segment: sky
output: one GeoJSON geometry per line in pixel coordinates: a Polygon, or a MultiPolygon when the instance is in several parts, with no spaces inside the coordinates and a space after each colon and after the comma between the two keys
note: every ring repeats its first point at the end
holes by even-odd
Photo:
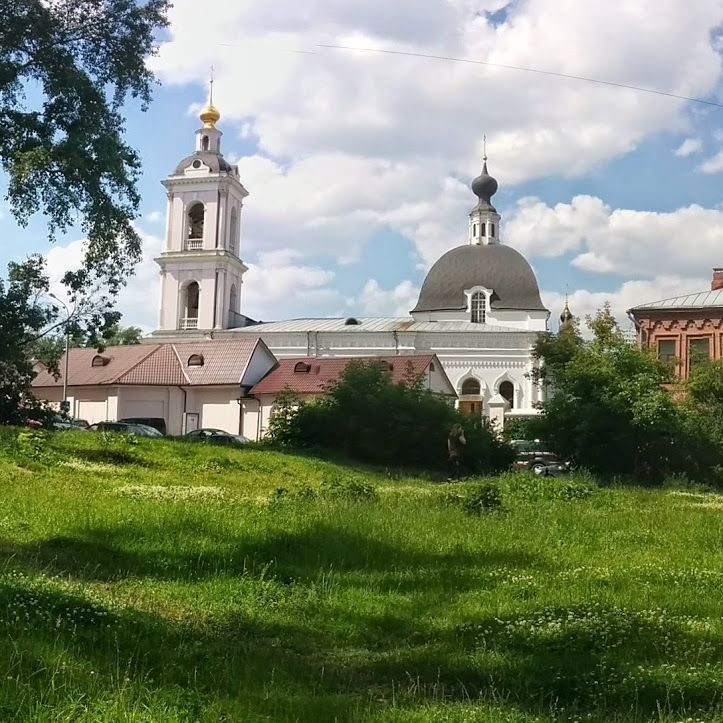
{"type": "MultiPolygon", "coordinates": [[[[218,0],[204,7],[195,0],[174,0],[170,26],[150,64],[160,82],[149,111],[127,107],[127,138],[143,158],[142,213],[136,224],[144,240],[144,259],[118,299],[124,322],[149,331],[156,327],[159,283],[155,257],[163,246],[166,195],[160,183],[194,147],[199,110],[205,104],[210,67],[214,66],[214,102],[221,112],[224,156],[239,165],[241,180],[249,192],[241,219],[241,256],[248,267],[241,295],[242,313],[263,320],[312,316],[404,316],[413,307],[426,271],[443,252],[467,242],[467,215],[476,201],[468,185],[481,169],[482,141],[486,134],[489,172],[500,182],[494,202],[502,216],[501,241],[523,252],[535,270],[544,300],[556,321],[567,291],[573,313],[585,317],[608,300],[621,320],[631,305],[710,288],[711,267],[723,265],[723,108],[627,88],[499,67],[503,65],[598,79],[723,104],[723,0],[585,0],[218,0]],[[421,54],[494,64],[423,58],[421,54]]],[[[41,216],[23,230],[0,204],[0,265],[39,250],[47,255],[53,280],[81,259],[83,242],[75,231],[49,247],[41,216]]]]}

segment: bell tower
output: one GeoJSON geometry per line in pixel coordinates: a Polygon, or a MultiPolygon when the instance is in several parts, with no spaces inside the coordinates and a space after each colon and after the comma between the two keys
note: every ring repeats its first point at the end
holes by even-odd
{"type": "Polygon", "coordinates": [[[249,194],[240,181],[237,167],[229,164],[221,153],[221,132],[216,126],[221,114],[213,104],[213,80],[208,104],[199,116],[203,124],[196,132],[195,151],[180,162],[170,176],[162,182],[167,192],[167,226],[165,248],[156,261],[160,265],[161,291],[159,326],[155,336],[188,335],[243,326],[244,317],[240,313],[240,299],[243,273],[247,270],[240,257],[240,219],[244,198],[249,194]]]}

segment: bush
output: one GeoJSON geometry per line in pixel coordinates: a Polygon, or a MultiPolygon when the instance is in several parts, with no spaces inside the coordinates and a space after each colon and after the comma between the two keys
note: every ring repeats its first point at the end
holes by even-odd
{"type": "Polygon", "coordinates": [[[472,473],[495,472],[509,467],[515,455],[510,447],[499,439],[483,420],[460,415],[449,402],[426,390],[411,375],[403,383],[394,383],[389,372],[376,362],[351,362],[325,398],[313,403],[303,404],[289,396],[283,397],[270,426],[270,433],[275,444],[298,449],[317,449],[338,453],[359,461],[388,466],[441,469],[447,464],[447,433],[456,422],[463,425],[467,442],[464,462],[467,471],[472,473]]]}
{"type": "Polygon", "coordinates": [[[357,476],[351,476],[343,477],[331,476],[323,479],[321,483],[322,490],[322,494],[327,497],[347,499],[357,501],[375,501],[377,498],[377,492],[375,487],[364,479],[357,476]]]}
{"type": "Polygon", "coordinates": [[[482,483],[474,486],[468,490],[462,496],[461,502],[462,508],[468,515],[478,516],[487,513],[496,512],[502,510],[502,494],[498,485],[491,483],[482,483]]]}

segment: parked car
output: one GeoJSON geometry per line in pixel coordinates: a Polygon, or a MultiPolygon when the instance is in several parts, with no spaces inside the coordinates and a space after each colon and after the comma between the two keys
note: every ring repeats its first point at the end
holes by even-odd
{"type": "Polygon", "coordinates": [[[513,468],[527,470],[537,475],[546,476],[554,476],[570,472],[571,465],[569,461],[564,459],[557,454],[548,450],[540,440],[512,440],[510,444],[515,452],[516,457],[513,468]]]}
{"type": "Polygon", "coordinates": [[[79,420],[58,415],[57,415],[51,420],[50,424],[51,428],[63,431],[87,431],[89,426],[87,420],[79,420]]]}
{"type": "Polygon", "coordinates": [[[152,427],[159,431],[164,437],[167,433],[166,422],[164,418],[147,417],[138,417],[136,418],[122,418],[117,421],[121,423],[134,424],[139,424],[152,427]]]}
{"type": "Polygon", "coordinates": [[[241,446],[249,443],[250,440],[240,435],[231,434],[219,429],[204,428],[191,431],[184,435],[183,439],[194,442],[201,442],[219,445],[234,446],[241,446]]]}
{"type": "Polygon", "coordinates": [[[111,432],[125,434],[132,434],[143,437],[163,437],[163,435],[156,429],[147,425],[141,424],[131,424],[123,422],[116,422],[106,421],[91,425],[88,430],[93,431],[111,432]]]}

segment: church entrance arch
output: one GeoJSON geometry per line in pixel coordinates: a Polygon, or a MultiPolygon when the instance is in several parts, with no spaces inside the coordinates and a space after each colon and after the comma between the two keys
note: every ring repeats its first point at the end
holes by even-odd
{"type": "Polygon", "coordinates": [[[483,404],[481,393],[481,385],[479,380],[474,377],[469,377],[463,380],[460,390],[459,403],[459,409],[461,413],[467,416],[481,416],[483,404]]]}

